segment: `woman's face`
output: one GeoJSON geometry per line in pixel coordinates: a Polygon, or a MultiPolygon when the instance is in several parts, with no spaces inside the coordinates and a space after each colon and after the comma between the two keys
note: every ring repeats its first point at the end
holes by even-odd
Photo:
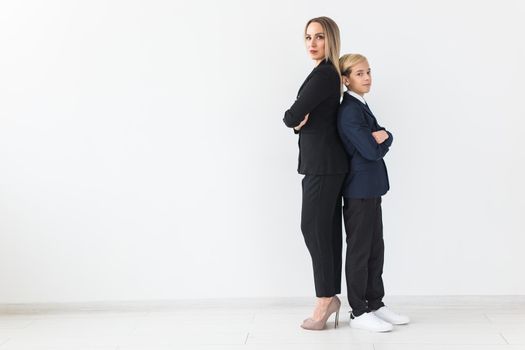
{"type": "Polygon", "coordinates": [[[372,82],[371,71],[369,65],[367,61],[361,61],[352,67],[350,75],[343,77],[343,82],[347,87],[350,90],[362,96],[370,91],[371,86],[372,82]]]}
{"type": "Polygon", "coordinates": [[[308,25],[305,36],[305,41],[307,50],[310,58],[319,62],[325,58],[325,39],[326,35],[321,25],[317,22],[313,22],[308,25]]]}

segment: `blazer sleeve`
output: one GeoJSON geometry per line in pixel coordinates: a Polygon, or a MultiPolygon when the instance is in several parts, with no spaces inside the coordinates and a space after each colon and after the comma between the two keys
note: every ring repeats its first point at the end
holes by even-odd
{"type": "Polygon", "coordinates": [[[385,145],[383,146],[390,148],[393,142],[393,136],[391,132],[383,128],[387,133],[389,137],[380,145],[385,145]]]}
{"type": "Polygon", "coordinates": [[[389,138],[385,140],[382,144],[379,144],[379,145],[383,151],[386,156],[387,151],[388,152],[391,145],[393,141],[393,137],[391,133],[388,130],[384,129],[382,129],[386,131],[389,136],[389,138]]]}
{"type": "Polygon", "coordinates": [[[309,113],[322,102],[333,93],[334,85],[338,84],[337,81],[337,75],[335,72],[323,70],[319,70],[312,75],[310,79],[306,82],[301,91],[299,96],[292,106],[285,113],[283,120],[285,125],[292,128],[298,126],[305,117],[305,115],[309,113]]]}
{"type": "Polygon", "coordinates": [[[347,151],[352,150],[355,146],[356,151],[364,158],[368,160],[375,161],[382,159],[389,150],[389,146],[385,145],[386,141],[382,144],[378,144],[372,135],[372,130],[366,121],[364,112],[357,105],[352,105],[348,106],[342,106],[340,112],[338,122],[339,123],[338,127],[342,141],[347,151]]]}
{"type": "Polygon", "coordinates": [[[389,148],[390,148],[393,142],[393,136],[391,132],[387,130],[383,127],[382,128],[380,125],[379,130],[383,130],[387,133],[389,137],[381,144],[380,145],[380,146],[388,148],[386,150],[387,152],[389,148]]]}

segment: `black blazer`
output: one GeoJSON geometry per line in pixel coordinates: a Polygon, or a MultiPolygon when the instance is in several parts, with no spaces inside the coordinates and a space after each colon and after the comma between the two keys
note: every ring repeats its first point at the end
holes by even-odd
{"type": "Polygon", "coordinates": [[[355,97],[345,93],[343,100],[338,113],[338,129],[347,152],[350,158],[350,172],[346,179],[343,194],[344,198],[373,198],[383,196],[389,189],[389,184],[388,175],[385,163],[383,159],[393,142],[393,135],[384,128],[380,126],[368,106],[364,104],[355,97]],[[390,137],[381,144],[378,145],[371,133],[379,130],[385,130],[390,137]]]}
{"type": "Polygon", "coordinates": [[[308,76],[300,88],[295,103],[285,113],[283,121],[289,127],[297,127],[309,112],[308,122],[299,130],[299,156],[298,173],[303,174],[325,175],[334,174],[343,174],[348,172],[348,160],[337,130],[337,116],[340,100],[340,78],[335,68],[329,60],[324,60],[308,76]]]}

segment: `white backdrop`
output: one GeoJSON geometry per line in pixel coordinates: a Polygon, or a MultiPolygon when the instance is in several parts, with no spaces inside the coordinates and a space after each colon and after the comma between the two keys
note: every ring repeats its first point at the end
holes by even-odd
{"type": "Polygon", "coordinates": [[[281,121],[312,65],[303,47],[302,34],[304,23],[313,16],[328,15],[341,26],[343,53],[358,52],[369,57],[375,82],[368,100],[380,122],[394,133],[394,144],[386,158],[392,187],[383,203],[386,248],[385,283],[388,295],[525,294],[525,282],[521,269],[525,266],[523,218],[525,187],[524,107],[523,103],[525,7],[522,1],[325,1],[175,1],[57,1],[1,1],[0,7],[0,303],[240,297],[314,296],[310,259],[299,230],[301,177],[297,173],[297,138],[281,121]]]}

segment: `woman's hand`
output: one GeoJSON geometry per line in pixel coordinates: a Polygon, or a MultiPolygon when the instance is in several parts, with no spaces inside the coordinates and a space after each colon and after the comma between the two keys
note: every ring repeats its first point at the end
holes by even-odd
{"type": "Polygon", "coordinates": [[[388,133],[384,130],[378,130],[380,131],[372,132],[372,135],[378,144],[382,144],[385,140],[389,138],[388,133]]]}
{"type": "Polygon", "coordinates": [[[310,113],[306,114],[305,118],[302,120],[298,126],[294,127],[295,130],[298,131],[307,123],[309,115],[309,114],[310,113]]]}

